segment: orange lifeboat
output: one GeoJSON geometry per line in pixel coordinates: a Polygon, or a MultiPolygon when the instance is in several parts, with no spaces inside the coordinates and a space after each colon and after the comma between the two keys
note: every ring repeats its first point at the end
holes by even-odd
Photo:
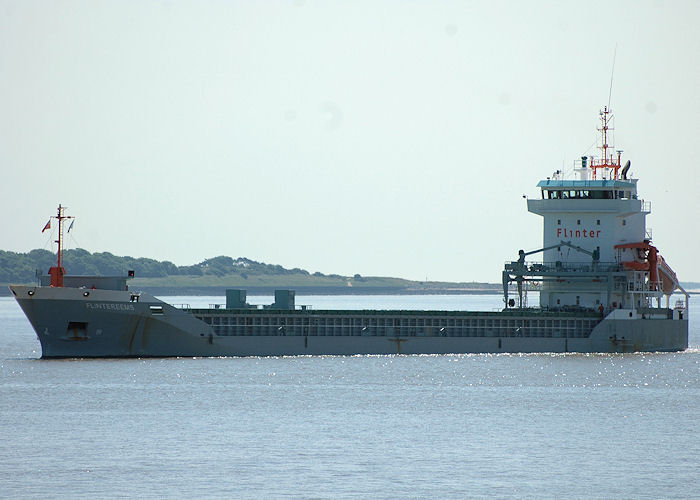
{"type": "Polygon", "coordinates": [[[614,249],[636,249],[640,260],[626,261],[622,262],[623,267],[628,270],[648,271],[651,287],[655,288],[660,281],[662,293],[669,295],[678,287],[678,281],[675,273],[659,254],[657,248],[652,245],[647,241],[616,245],[615,244],[614,249]]]}
{"type": "Polygon", "coordinates": [[[661,279],[661,287],[664,294],[668,295],[672,293],[678,286],[678,279],[675,272],[671,268],[659,254],[657,268],[658,266],[659,275],[661,279]]]}
{"type": "Polygon", "coordinates": [[[626,270],[630,270],[649,271],[649,276],[650,286],[655,289],[658,278],[657,261],[658,263],[658,250],[646,240],[641,242],[615,245],[614,249],[637,249],[640,260],[628,261],[623,261],[622,264],[626,270]]]}

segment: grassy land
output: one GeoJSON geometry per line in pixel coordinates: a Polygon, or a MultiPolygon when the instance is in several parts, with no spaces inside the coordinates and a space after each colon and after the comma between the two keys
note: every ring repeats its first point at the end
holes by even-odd
{"type": "Polygon", "coordinates": [[[244,288],[249,287],[276,287],[281,288],[299,286],[342,287],[358,286],[363,287],[409,287],[410,281],[397,278],[371,278],[351,279],[299,274],[285,274],[283,275],[250,275],[244,278],[239,275],[233,275],[215,276],[211,275],[197,276],[173,276],[154,278],[135,278],[129,282],[132,287],[149,286],[167,286],[171,287],[184,286],[244,288]]]}
{"type": "MultiPolygon", "coordinates": [[[[351,277],[335,274],[311,273],[300,268],[288,269],[278,265],[268,264],[243,257],[216,256],[190,266],[177,266],[171,262],[125,256],[117,256],[107,252],[92,253],[82,249],[64,251],[64,264],[69,275],[125,276],[128,270],[134,270],[136,278],[128,282],[131,289],[163,294],[197,294],[222,293],[227,288],[241,288],[256,293],[267,293],[279,289],[294,289],[302,293],[436,293],[458,292],[471,293],[498,288],[496,286],[482,283],[462,283],[418,282],[399,278],[385,277],[364,277],[358,274],[351,277]]],[[[37,249],[24,253],[0,251],[0,283],[34,284],[36,269],[46,270],[54,264],[54,255],[47,250],[37,249]]],[[[0,289],[0,295],[9,293],[8,289],[0,289]]]]}
{"type": "Polygon", "coordinates": [[[151,290],[155,292],[194,294],[217,292],[221,293],[227,288],[238,288],[258,292],[270,292],[276,289],[294,289],[308,293],[456,293],[469,293],[495,291],[500,290],[500,285],[480,283],[421,282],[389,277],[370,277],[352,278],[298,274],[285,274],[281,275],[250,275],[244,278],[239,275],[211,276],[173,276],[158,278],[136,278],[129,281],[130,289],[151,290]]]}

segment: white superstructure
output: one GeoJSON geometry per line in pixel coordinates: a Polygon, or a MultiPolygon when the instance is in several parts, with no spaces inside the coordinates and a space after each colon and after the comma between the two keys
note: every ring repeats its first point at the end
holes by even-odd
{"type": "MultiPolygon", "coordinates": [[[[654,314],[651,309],[661,309],[661,298],[665,295],[667,300],[676,288],[682,290],[674,273],[651,243],[651,236],[646,227],[646,216],[651,212],[651,205],[639,197],[637,187],[638,179],[627,178],[631,162],[621,165],[621,151],[617,151],[616,158],[608,152],[611,148],[607,145],[610,117],[610,111],[606,108],[601,112],[602,132],[601,158],[582,157],[575,170],[578,179],[565,179],[561,172],[556,172],[553,177],[539,182],[541,198],[527,200],[528,210],[543,217],[543,248],[532,252],[521,252],[519,261],[508,264],[504,273],[504,288],[511,282],[517,282],[519,291],[518,307],[526,305],[523,296],[529,283],[540,290],[540,306],[549,309],[594,309],[604,312],[620,309],[634,311],[635,315],[654,314]],[[542,261],[525,263],[525,256],[542,252],[542,261]]],[[[505,291],[507,306],[515,307],[515,299],[509,300],[505,291]]]]}

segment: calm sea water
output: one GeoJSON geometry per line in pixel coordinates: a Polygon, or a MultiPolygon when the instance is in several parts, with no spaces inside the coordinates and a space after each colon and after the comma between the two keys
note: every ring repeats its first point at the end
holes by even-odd
{"type": "MultiPolygon", "coordinates": [[[[462,498],[466,497],[651,498],[700,498],[700,308],[691,300],[691,349],[685,353],[612,355],[464,355],[41,361],[38,340],[14,300],[0,297],[0,498],[188,497],[281,498],[462,498]]],[[[297,303],[322,308],[387,307],[489,310],[500,307],[500,296],[457,296],[297,297],[297,303]]],[[[217,297],[174,297],[169,302],[205,305],[224,301],[217,297]]],[[[271,303],[272,297],[250,297],[252,303],[271,303]]]]}

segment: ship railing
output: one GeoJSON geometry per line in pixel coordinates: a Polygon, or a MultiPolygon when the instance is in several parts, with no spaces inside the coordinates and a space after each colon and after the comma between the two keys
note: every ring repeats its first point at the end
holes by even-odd
{"type": "Polygon", "coordinates": [[[661,289],[661,282],[659,281],[654,282],[650,281],[640,281],[636,280],[627,282],[627,292],[636,293],[658,293],[661,289]]]}
{"type": "Polygon", "coordinates": [[[614,262],[580,262],[572,263],[556,261],[557,262],[537,262],[530,261],[526,262],[524,266],[519,266],[518,262],[506,262],[506,270],[513,271],[517,271],[529,274],[546,274],[569,273],[612,272],[617,272],[622,270],[621,264],[614,262]]]}
{"type": "MultiPolygon", "coordinates": [[[[279,309],[273,306],[275,305],[252,304],[248,304],[246,309],[279,309]]],[[[226,304],[220,303],[211,303],[207,305],[209,309],[226,309],[226,304]]],[[[302,304],[298,304],[294,306],[294,310],[310,310],[314,307],[311,305],[302,304]]],[[[183,309],[192,309],[188,304],[181,304],[183,309]]],[[[177,307],[178,305],[172,305],[177,307]]]]}
{"type": "Polygon", "coordinates": [[[174,303],[169,305],[179,309],[186,310],[190,310],[192,309],[189,303],[174,303]]]}
{"type": "Polygon", "coordinates": [[[271,305],[266,305],[252,306],[259,309],[270,310],[289,310],[304,311],[313,309],[312,305],[295,304],[293,308],[291,306],[289,309],[282,307],[275,307],[275,304],[269,304],[271,305]]]}
{"type": "Polygon", "coordinates": [[[641,200],[641,212],[644,213],[651,213],[651,202],[643,200],[641,200]]]}

